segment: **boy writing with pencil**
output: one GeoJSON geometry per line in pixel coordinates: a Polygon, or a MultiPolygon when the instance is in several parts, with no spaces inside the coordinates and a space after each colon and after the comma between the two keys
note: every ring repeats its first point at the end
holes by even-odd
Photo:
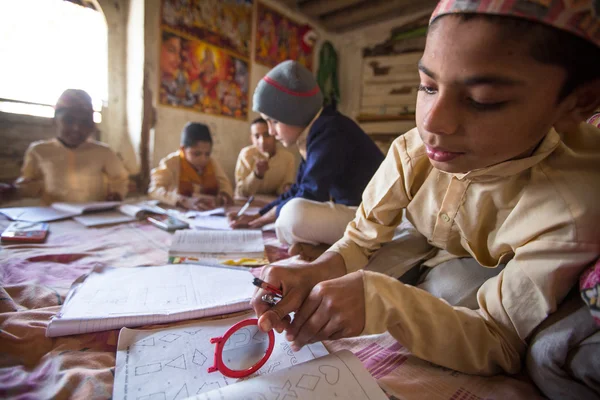
{"type": "Polygon", "coordinates": [[[41,197],[43,203],[48,204],[55,202],[73,202],[110,201],[123,199],[127,193],[128,173],[119,157],[106,144],[90,139],[96,128],[93,118],[93,109],[91,97],[85,91],[77,89],[68,89],[61,94],[56,104],[54,122],[58,136],[54,139],[32,143],[27,150],[20,176],[14,184],[13,189],[19,197],[41,197]]]}
{"type": "Polygon", "coordinates": [[[187,209],[200,210],[207,210],[224,205],[231,205],[233,201],[233,190],[230,182],[219,163],[211,156],[212,150],[212,137],[209,129],[205,124],[189,122],[183,129],[181,136],[181,146],[179,150],[170,154],[161,160],[158,167],[151,170],[151,181],[148,191],[150,197],[166,204],[179,206],[187,209]]]}
{"type": "Polygon", "coordinates": [[[260,210],[259,215],[247,216],[232,221],[232,226],[257,228],[269,223],[275,222],[277,237],[282,243],[291,245],[290,254],[302,254],[306,258],[332,244],[342,236],[346,225],[354,216],[363,190],[383,160],[383,155],[376,145],[357,124],[331,107],[322,108],[323,96],[312,73],[296,61],[287,60],[274,67],[259,83],[253,96],[253,107],[267,121],[269,132],[286,147],[297,146],[302,157],[295,182],[289,190],[260,210]]]}
{"type": "MultiPolygon", "coordinates": [[[[432,15],[424,54],[418,65],[421,82],[416,111],[417,127],[396,139],[385,160],[365,190],[356,218],[348,225],[344,237],[312,264],[265,268],[261,279],[283,290],[283,299],[272,308],[260,300],[265,291],[258,289],[253,300],[261,329],[285,329],[294,349],[311,342],[387,331],[411,352],[422,359],[463,372],[482,375],[519,372],[532,331],[559,306],[584,269],[600,255],[600,130],[582,121],[600,104],[600,24],[597,1],[485,1],[443,0],[432,15]],[[379,273],[363,270],[376,251],[391,240],[403,212],[431,247],[419,265],[426,274],[414,287],[379,273]],[[473,307],[456,300],[465,285],[476,287],[473,307]],[[290,324],[287,314],[296,312],[290,324]]],[[[411,253],[411,247],[398,248],[397,260],[411,253]]]]}

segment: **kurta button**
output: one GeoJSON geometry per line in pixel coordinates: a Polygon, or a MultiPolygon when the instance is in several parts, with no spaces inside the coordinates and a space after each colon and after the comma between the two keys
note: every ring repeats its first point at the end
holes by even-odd
{"type": "Polygon", "coordinates": [[[442,214],[441,217],[443,221],[447,223],[450,222],[450,217],[446,214],[442,214]]]}

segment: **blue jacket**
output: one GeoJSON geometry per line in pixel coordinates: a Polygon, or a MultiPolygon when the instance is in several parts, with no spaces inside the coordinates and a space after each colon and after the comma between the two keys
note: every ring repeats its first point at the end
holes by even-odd
{"type": "Polygon", "coordinates": [[[353,121],[330,107],[326,107],[312,125],[307,137],[306,160],[302,160],[296,177],[296,181],[288,191],[282,194],[275,200],[260,210],[260,215],[264,214],[275,206],[278,217],[282,207],[290,200],[297,197],[320,202],[330,201],[349,206],[356,206],[360,204],[363,191],[383,160],[384,155],[366,133],[353,121]]]}

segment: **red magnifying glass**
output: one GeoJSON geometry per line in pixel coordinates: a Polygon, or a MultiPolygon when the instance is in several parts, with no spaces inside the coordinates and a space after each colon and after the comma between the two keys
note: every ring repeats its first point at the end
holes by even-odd
{"type": "Polygon", "coordinates": [[[258,319],[254,318],[241,321],[229,328],[222,337],[211,338],[210,342],[216,345],[214,356],[214,365],[207,369],[209,373],[217,371],[221,372],[224,376],[232,378],[242,378],[251,375],[263,366],[267,361],[273,352],[275,340],[273,331],[272,330],[267,333],[260,331],[258,327],[258,319]]]}

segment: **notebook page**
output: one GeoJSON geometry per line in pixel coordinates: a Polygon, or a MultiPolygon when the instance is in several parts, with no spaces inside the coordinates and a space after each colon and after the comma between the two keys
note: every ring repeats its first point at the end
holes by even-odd
{"type": "MultiPolygon", "coordinates": [[[[163,392],[165,396],[155,398],[180,399],[234,383],[238,380],[225,377],[219,372],[208,373],[207,369],[213,365],[215,346],[210,343],[210,338],[221,336],[234,324],[244,319],[254,317],[251,313],[239,317],[199,322],[164,329],[144,330],[121,329],[116,356],[115,379],[113,394],[113,399],[151,399],[163,392]]],[[[318,343],[305,347],[300,352],[292,352],[283,334],[275,334],[275,346],[271,356],[267,362],[255,375],[272,373],[296,364],[329,354],[323,345],[318,343]]]]}
{"type": "Polygon", "coordinates": [[[48,222],[68,218],[79,214],[75,212],[68,212],[59,210],[49,207],[10,207],[8,208],[0,208],[0,212],[12,220],[16,220],[28,222],[48,222]]]}
{"type": "Polygon", "coordinates": [[[185,217],[188,218],[204,217],[213,216],[223,216],[227,213],[224,207],[220,207],[210,210],[204,211],[200,211],[190,210],[185,213],[185,217]]]}
{"type": "Polygon", "coordinates": [[[105,212],[89,214],[85,214],[78,216],[73,217],[74,220],[78,222],[87,227],[91,227],[98,226],[114,224],[126,222],[131,222],[137,219],[133,216],[129,216],[117,211],[108,211],[110,212],[105,212]]]}
{"type": "Polygon", "coordinates": [[[251,274],[246,271],[184,264],[155,267],[119,268],[97,268],[81,282],[73,285],[61,310],[51,321],[47,332],[47,336],[100,331],[124,327],[166,322],[234,312],[249,308],[249,301],[254,291],[251,274]]]}
{"type": "Polygon", "coordinates": [[[271,374],[263,375],[228,386],[219,388],[190,398],[196,400],[247,399],[286,399],[311,400],[315,399],[384,400],[389,400],[375,380],[364,367],[358,358],[346,349],[335,353],[281,370],[271,374]]]}
{"type": "Polygon", "coordinates": [[[113,209],[117,207],[122,202],[101,201],[103,202],[72,203],[60,202],[53,203],[51,207],[62,211],[71,212],[75,212],[81,214],[85,212],[89,212],[105,210],[113,209]]]}
{"type": "Polygon", "coordinates": [[[185,221],[189,222],[192,227],[196,229],[209,230],[231,231],[234,230],[230,227],[228,218],[219,216],[197,216],[194,218],[185,221]]]}
{"type": "Polygon", "coordinates": [[[170,253],[224,254],[233,253],[239,254],[250,253],[264,253],[264,245],[261,230],[214,231],[182,230],[178,230],[174,235],[170,249],[170,253]]]}

